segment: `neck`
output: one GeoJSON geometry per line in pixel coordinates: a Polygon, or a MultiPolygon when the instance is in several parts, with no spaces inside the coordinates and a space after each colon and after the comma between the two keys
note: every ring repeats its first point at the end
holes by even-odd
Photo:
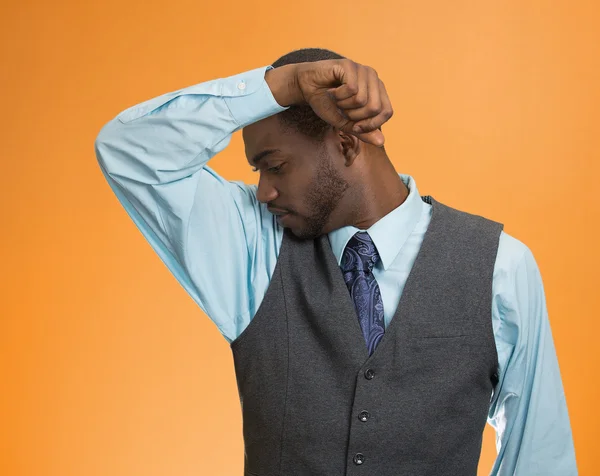
{"type": "Polygon", "coordinates": [[[339,228],[350,225],[362,230],[367,229],[383,217],[402,204],[408,196],[409,191],[391,162],[384,153],[383,157],[370,157],[362,163],[370,162],[368,167],[364,166],[357,170],[357,180],[340,201],[336,211],[332,215],[337,223],[332,223],[326,232],[339,228]]]}

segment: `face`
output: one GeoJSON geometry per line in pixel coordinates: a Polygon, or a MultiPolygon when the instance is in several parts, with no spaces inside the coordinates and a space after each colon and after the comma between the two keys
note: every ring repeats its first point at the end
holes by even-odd
{"type": "Polygon", "coordinates": [[[266,204],[272,213],[278,215],[279,225],[289,228],[294,235],[301,239],[314,239],[323,234],[331,225],[332,216],[349,185],[339,167],[343,160],[337,151],[331,135],[319,143],[297,132],[282,127],[276,115],[244,127],[243,134],[246,155],[249,163],[260,175],[257,196],[258,201],[266,204]],[[279,215],[283,211],[286,215],[279,215]]]}

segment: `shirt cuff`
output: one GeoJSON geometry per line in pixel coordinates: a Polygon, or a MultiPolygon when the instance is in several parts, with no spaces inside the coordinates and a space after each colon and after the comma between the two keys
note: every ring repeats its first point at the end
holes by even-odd
{"type": "Polygon", "coordinates": [[[265,72],[274,68],[270,65],[236,75],[223,80],[221,93],[234,119],[240,128],[281,112],[289,108],[279,105],[276,101],[265,79],[265,72]]]}

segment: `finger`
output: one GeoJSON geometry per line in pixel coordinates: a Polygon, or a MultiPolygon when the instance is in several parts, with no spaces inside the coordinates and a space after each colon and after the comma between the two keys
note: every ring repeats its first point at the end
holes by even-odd
{"type": "Polygon", "coordinates": [[[377,116],[382,111],[382,105],[379,79],[375,70],[369,68],[368,73],[368,93],[367,104],[363,107],[347,109],[342,105],[348,101],[343,101],[337,105],[347,117],[353,121],[358,122],[377,116]]]}
{"type": "Polygon", "coordinates": [[[347,119],[337,107],[335,103],[328,94],[322,93],[309,98],[309,103],[310,106],[319,117],[329,124],[341,130],[351,133],[351,130],[354,123],[347,119]]]}
{"type": "Polygon", "coordinates": [[[354,109],[363,107],[367,105],[370,93],[370,88],[373,87],[371,76],[373,74],[378,75],[372,68],[360,65],[359,64],[357,87],[357,91],[354,96],[336,101],[338,106],[342,109],[354,109]]]}
{"type": "Polygon", "coordinates": [[[341,109],[345,111],[355,108],[361,108],[367,105],[369,96],[369,71],[366,67],[359,65],[357,76],[357,92],[353,96],[340,101],[336,101],[336,105],[341,109]]]}
{"type": "Polygon", "coordinates": [[[344,78],[345,84],[343,84],[337,88],[333,88],[329,90],[332,95],[332,99],[337,102],[346,101],[349,105],[349,107],[361,107],[366,104],[368,96],[368,73],[366,67],[357,63],[353,63],[352,68],[348,67],[348,78],[344,78]]]}
{"type": "MultiPolygon", "coordinates": [[[[393,116],[393,109],[384,84],[380,79],[379,81],[379,90],[381,101],[381,110],[376,116],[357,121],[354,125],[353,129],[353,133],[361,133],[373,131],[379,128],[393,116]]],[[[347,114],[348,114],[348,111],[343,111],[347,114]]]]}
{"type": "Polygon", "coordinates": [[[376,130],[367,133],[357,134],[355,135],[362,141],[373,145],[377,147],[381,147],[384,145],[385,139],[383,134],[381,130],[376,129],[376,130]]]}
{"type": "Polygon", "coordinates": [[[328,91],[334,101],[340,101],[354,96],[358,90],[358,77],[359,65],[351,60],[342,60],[333,68],[334,76],[338,79],[341,84],[339,87],[331,88],[328,91]]]}

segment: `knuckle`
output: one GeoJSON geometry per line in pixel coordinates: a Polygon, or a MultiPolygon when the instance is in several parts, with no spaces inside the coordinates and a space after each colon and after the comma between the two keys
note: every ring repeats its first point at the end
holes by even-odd
{"type": "Polygon", "coordinates": [[[393,116],[394,112],[392,108],[387,108],[382,111],[383,116],[387,119],[389,119],[393,116]]]}
{"type": "Polygon", "coordinates": [[[355,95],[359,92],[357,83],[351,82],[347,84],[348,92],[353,95],[355,95]]]}
{"type": "Polygon", "coordinates": [[[365,106],[365,112],[368,114],[373,115],[378,114],[381,110],[381,106],[375,103],[370,103],[365,106]]]}
{"type": "Polygon", "coordinates": [[[344,117],[349,119],[355,121],[359,120],[360,118],[355,112],[355,111],[351,109],[345,110],[347,109],[340,109],[340,115],[341,113],[344,117]]]}
{"type": "Polygon", "coordinates": [[[370,66],[366,66],[367,69],[369,73],[373,75],[378,79],[379,79],[378,73],[377,72],[374,68],[370,66]]]}
{"type": "Polygon", "coordinates": [[[373,128],[373,120],[371,119],[366,119],[362,121],[360,121],[361,128],[364,130],[362,131],[371,131],[373,128]]]}
{"type": "Polygon", "coordinates": [[[356,70],[356,63],[353,61],[349,59],[343,59],[341,60],[340,61],[340,65],[347,71],[352,72],[356,70]]]}
{"type": "Polygon", "coordinates": [[[374,107],[370,105],[366,105],[362,110],[363,114],[368,115],[366,116],[371,116],[375,115],[377,111],[376,111],[374,107]]]}
{"type": "Polygon", "coordinates": [[[358,106],[363,107],[367,106],[368,102],[368,98],[366,94],[367,93],[363,91],[361,92],[356,94],[355,101],[355,102],[358,106]]]}

